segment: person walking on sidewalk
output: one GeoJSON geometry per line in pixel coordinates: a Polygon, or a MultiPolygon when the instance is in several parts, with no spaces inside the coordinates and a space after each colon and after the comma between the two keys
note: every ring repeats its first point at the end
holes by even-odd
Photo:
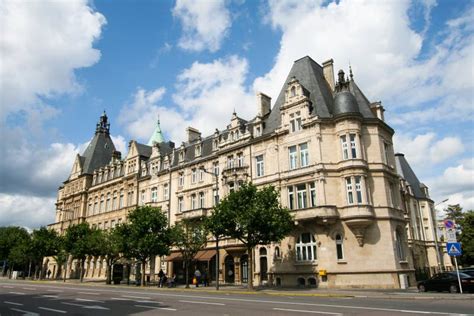
{"type": "Polygon", "coordinates": [[[196,268],[194,275],[196,279],[196,287],[199,287],[200,279],[201,281],[201,273],[198,268],[197,270],[196,268]]]}

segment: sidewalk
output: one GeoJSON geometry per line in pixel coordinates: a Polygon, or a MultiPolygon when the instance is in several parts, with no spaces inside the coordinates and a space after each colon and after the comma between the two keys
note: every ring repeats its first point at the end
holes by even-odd
{"type": "Polygon", "coordinates": [[[21,282],[80,286],[94,286],[106,288],[125,288],[147,291],[177,291],[196,292],[213,294],[258,295],[262,295],[294,297],[300,296],[325,297],[367,298],[374,299],[398,299],[421,300],[437,299],[438,300],[470,300],[474,301],[474,293],[453,294],[445,292],[441,293],[437,292],[429,292],[421,293],[414,287],[405,290],[401,289],[334,289],[312,288],[288,288],[266,287],[255,287],[255,291],[248,291],[247,286],[235,285],[221,285],[218,292],[213,285],[206,287],[201,286],[197,288],[193,285],[188,288],[180,284],[173,288],[159,288],[155,285],[151,286],[139,287],[134,284],[106,285],[104,281],[86,280],[82,283],[78,280],[68,280],[64,284],[63,280],[43,280],[39,281],[27,280],[11,280],[0,277],[0,282],[12,282],[16,281],[21,282]]]}

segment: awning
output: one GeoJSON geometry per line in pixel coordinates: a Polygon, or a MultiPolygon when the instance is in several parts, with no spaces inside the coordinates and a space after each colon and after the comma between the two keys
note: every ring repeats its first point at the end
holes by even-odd
{"type": "Polygon", "coordinates": [[[214,250],[202,250],[204,251],[199,251],[194,258],[195,260],[202,261],[209,261],[216,253],[216,251],[214,250]]]}
{"type": "MultiPolygon", "coordinates": [[[[201,250],[195,255],[194,260],[201,261],[208,261],[216,254],[216,250],[201,250]]],[[[182,259],[182,254],[179,252],[174,252],[165,258],[165,261],[181,261],[182,259]]]]}

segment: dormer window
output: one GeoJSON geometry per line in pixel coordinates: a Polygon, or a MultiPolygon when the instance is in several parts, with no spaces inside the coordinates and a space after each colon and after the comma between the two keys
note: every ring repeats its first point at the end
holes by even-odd
{"type": "Polygon", "coordinates": [[[181,163],[184,159],[184,150],[182,150],[183,151],[180,151],[179,156],[179,160],[181,163]]]}
{"type": "Polygon", "coordinates": [[[196,145],[195,148],[195,155],[196,157],[201,156],[201,145],[196,145]]]}
{"type": "Polygon", "coordinates": [[[217,150],[218,148],[218,141],[216,138],[213,142],[213,150],[217,150]]]}
{"type": "Polygon", "coordinates": [[[301,130],[302,128],[301,123],[302,125],[301,118],[301,112],[299,111],[290,114],[290,124],[291,132],[296,132],[301,130]]]}
{"type": "Polygon", "coordinates": [[[290,91],[290,96],[292,97],[296,96],[296,88],[297,87],[293,86],[290,91]]]}
{"type": "Polygon", "coordinates": [[[255,129],[255,137],[261,136],[262,135],[262,131],[261,126],[256,126],[255,129]]]}

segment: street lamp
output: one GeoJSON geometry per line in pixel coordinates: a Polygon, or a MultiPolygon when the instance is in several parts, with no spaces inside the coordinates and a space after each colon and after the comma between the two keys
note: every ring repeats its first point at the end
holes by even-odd
{"type": "MultiPolygon", "coordinates": [[[[218,180],[219,182],[219,177],[217,172],[212,172],[208,171],[202,166],[201,165],[200,169],[202,172],[213,175],[215,177],[216,193],[214,203],[216,207],[219,202],[219,185],[218,180]]],[[[215,270],[216,286],[216,290],[219,290],[219,251],[218,236],[214,236],[216,237],[216,248],[215,246],[216,252],[216,263],[215,270]]]]}
{"type": "Polygon", "coordinates": [[[439,246],[438,243],[437,224],[437,218],[436,206],[437,206],[448,201],[450,199],[448,198],[447,198],[442,201],[434,205],[434,216],[435,218],[433,220],[433,234],[435,246],[437,257],[438,264],[439,266],[440,272],[443,272],[443,269],[444,263],[442,259],[443,258],[440,254],[439,246]]]}

